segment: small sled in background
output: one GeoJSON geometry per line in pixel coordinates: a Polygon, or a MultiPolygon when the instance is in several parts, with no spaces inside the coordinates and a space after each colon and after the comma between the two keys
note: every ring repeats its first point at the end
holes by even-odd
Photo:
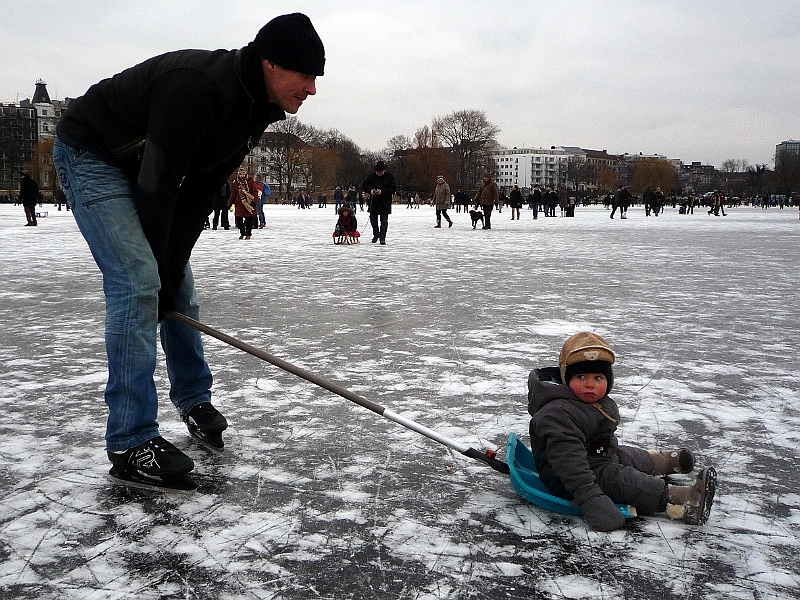
{"type": "Polygon", "coordinates": [[[333,242],[338,245],[359,243],[360,234],[358,230],[358,224],[354,209],[347,202],[338,209],[338,218],[333,235],[333,242]]]}
{"type": "Polygon", "coordinates": [[[337,245],[344,244],[354,244],[359,243],[360,234],[357,230],[355,231],[339,231],[338,229],[333,232],[333,243],[337,245]]]}
{"type": "MultiPolygon", "coordinates": [[[[505,459],[509,469],[509,475],[512,486],[518,495],[524,499],[540,507],[553,512],[570,515],[582,515],[581,508],[572,506],[569,500],[553,495],[541,480],[536,468],[532,452],[514,433],[510,433],[508,441],[505,459]]],[[[616,504],[618,508],[625,518],[631,518],[636,516],[636,511],[634,507],[623,504],[616,504]]]]}

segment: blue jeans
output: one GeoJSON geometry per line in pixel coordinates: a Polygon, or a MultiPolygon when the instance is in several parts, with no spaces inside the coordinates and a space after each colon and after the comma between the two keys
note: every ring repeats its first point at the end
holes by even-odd
{"type": "MultiPolygon", "coordinates": [[[[105,335],[109,377],[105,392],[105,401],[109,408],[105,447],[109,451],[127,450],[159,435],[157,419],[158,402],[154,376],[156,365],[158,326],[158,295],[160,284],[157,264],[139,221],[133,184],[123,172],[89,152],[68,146],[56,139],[53,153],[55,169],[79,228],[102,274],[106,306],[105,335]]],[[[170,398],[181,413],[186,413],[199,403],[210,401],[212,376],[204,357],[200,332],[166,317],[160,327],[161,344],[165,354],[170,385],[170,398]]],[[[191,268],[187,262],[183,281],[176,293],[177,311],[195,319],[199,319],[199,308],[191,268]]]]}
{"type": "Polygon", "coordinates": [[[265,215],[263,209],[263,199],[259,199],[257,203],[257,208],[258,226],[264,226],[266,222],[265,215]]]}

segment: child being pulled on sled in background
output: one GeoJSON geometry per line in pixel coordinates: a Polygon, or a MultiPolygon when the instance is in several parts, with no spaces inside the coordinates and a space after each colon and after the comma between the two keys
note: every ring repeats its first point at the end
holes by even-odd
{"type": "Polygon", "coordinates": [[[358,242],[360,235],[358,230],[357,219],[350,204],[346,202],[339,208],[338,214],[338,218],[333,235],[335,244],[358,242]]]}
{"type": "Polygon", "coordinates": [[[611,531],[621,527],[626,520],[614,503],[632,505],[640,516],[665,512],[670,517],[691,524],[704,524],[708,517],[716,488],[716,472],[712,466],[700,471],[694,484],[690,486],[672,485],[663,476],[676,473],[690,473],[694,467],[694,456],[687,448],[658,452],[618,444],[615,432],[620,418],[617,404],[608,396],[614,381],[612,365],[616,357],[607,342],[595,333],[581,332],[570,337],[564,344],[559,357],[559,366],[536,369],[529,376],[528,410],[531,415],[530,434],[532,450],[540,477],[554,495],[571,500],[573,505],[579,507],[587,524],[596,531],[611,531]]]}

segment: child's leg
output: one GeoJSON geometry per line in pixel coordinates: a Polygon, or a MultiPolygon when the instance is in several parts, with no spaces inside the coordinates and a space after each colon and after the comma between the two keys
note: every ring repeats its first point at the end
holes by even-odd
{"type": "Polygon", "coordinates": [[[650,475],[654,474],[655,465],[654,460],[650,452],[635,447],[620,445],[617,449],[617,454],[620,464],[631,467],[646,474],[650,475]]]}
{"type": "Polygon", "coordinates": [[[667,502],[667,484],[663,478],[652,476],[632,466],[616,463],[607,463],[593,470],[597,479],[598,484],[603,491],[607,495],[616,503],[628,504],[634,506],[640,514],[653,514],[665,511],[667,502]]]}

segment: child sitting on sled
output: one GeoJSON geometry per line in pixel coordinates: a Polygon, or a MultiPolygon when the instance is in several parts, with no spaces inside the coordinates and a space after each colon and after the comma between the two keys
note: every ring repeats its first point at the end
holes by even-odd
{"type": "Polygon", "coordinates": [[[559,366],[532,370],[528,380],[531,446],[539,476],[553,494],[569,500],[582,511],[584,519],[591,528],[598,531],[611,531],[621,527],[625,520],[615,503],[632,505],[641,514],[667,513],[669,517],[693,524],[703,524],[708,518],[716,487],[716,473],[713,467],[702,468],[693,486],[671,485],[663,476],[675,473],[690,473],[694,467],[694,455],[687,449],[659,452],[619,445],[615,433],[620,416],[616,403],[607,395],[612,390],[614,354],[604,339],[590,332],[581,332],[569,338],[560,351],[559,366]]]}
{"type": "Polygon", "coordinates": [[[333,234],[334,244],[353,243],[358,243],[360,235],[357,224],[357,220],[352,208],[347,202],[339,208],[338,215],[338,219],[333,234]]]}

